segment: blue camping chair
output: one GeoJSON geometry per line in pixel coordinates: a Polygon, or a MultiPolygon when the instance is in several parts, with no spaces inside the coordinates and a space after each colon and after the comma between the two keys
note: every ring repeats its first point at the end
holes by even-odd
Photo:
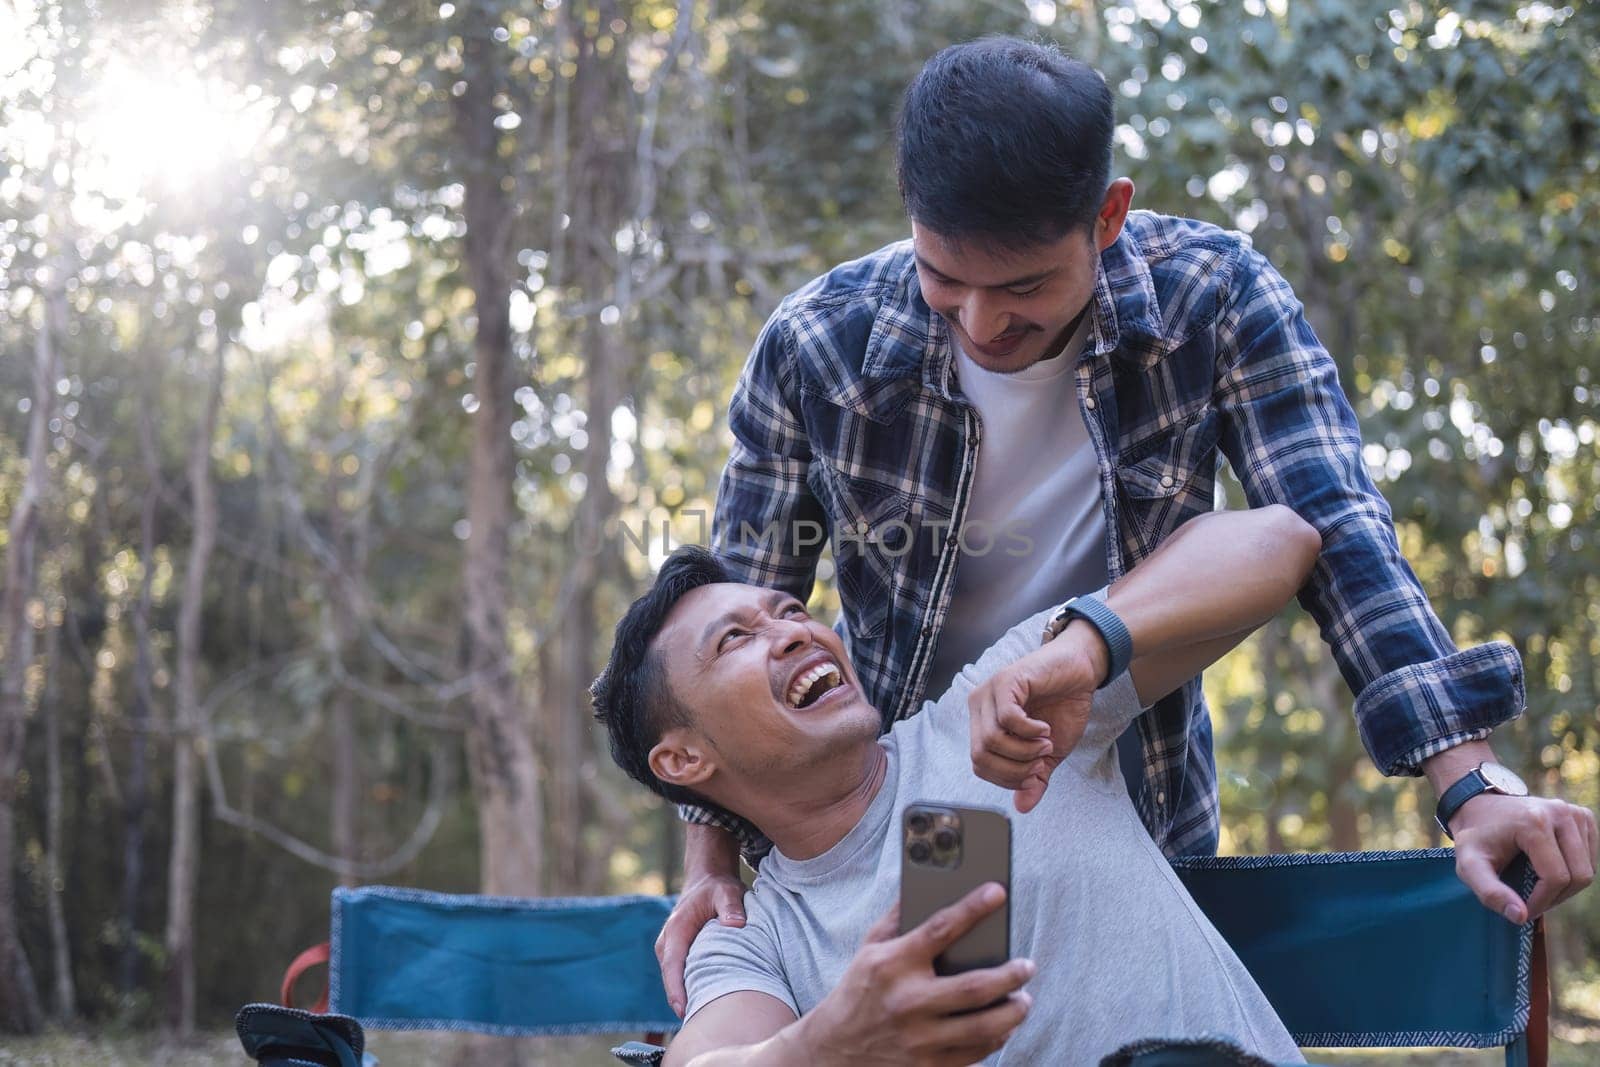
{"type": "MultiPolygon", "coordinates": [[[[1456,876],[1450,849],[1416,851],[1278,855],[1181,860],[1174,866],[1195,899],[1247,966],[1299,1044],[1306,1047],[1506,1047],[1507,1067],[1543,1067],[1546,1058],[1547,986],[1536,924],[1515,927],[1482,908],[1456,876]]],[[[670,897],[531,899],[450,895],[385,887],[334,890],[329,968],[330,1008],[373,1029],[446,1029],[519,1036],[643,1032],[646,1042],[629,1042],[614,1051],[628,1062],[655,1063],[663,1035],[679,1026],[661,987],[652,942],[670,910],[670,897]]],[[[1535,877],[1524,859],[1503,875],[1526,896],[1535,877]]],[[[1167,1054],[1162,1063],[1207,1062],[1167,1054]]],[[[1126,1060],[1134,1065],[1159,1062],[1153,1056],[1126,1060]]]]}

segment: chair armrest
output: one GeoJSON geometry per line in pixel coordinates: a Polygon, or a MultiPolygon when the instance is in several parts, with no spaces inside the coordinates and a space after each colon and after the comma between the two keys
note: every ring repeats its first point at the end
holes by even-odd
{"type": "Polygon", "coordinates": [[[641,1065],[645,1067],[656,1067],[661,1061],[666,1051],[664,1047],[637,1041],[628,1041],[610,1050],[616,1058],[626,1063],[641,1065]]]}

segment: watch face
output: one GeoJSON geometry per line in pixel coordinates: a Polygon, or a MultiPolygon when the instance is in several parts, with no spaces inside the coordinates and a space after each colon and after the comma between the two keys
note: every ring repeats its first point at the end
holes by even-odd
{"type": "Polygon", "coordinates": [[[1529,791],[1527,787],[1520,777],[1504,766],[1494,762],[1483,762],[1479,768],[1479,772],[1488,784],[1498,792],[1512,796],[1527,796],[1529,791]]]}

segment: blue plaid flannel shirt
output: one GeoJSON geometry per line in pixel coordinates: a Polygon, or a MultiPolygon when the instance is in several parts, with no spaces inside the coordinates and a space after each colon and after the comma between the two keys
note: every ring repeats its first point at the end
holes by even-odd
{"type": "MultiPolygon", "coordinates": [[[[1103,253],[1092,302],[1090,336],[1075,369],[1079,405],[1098,457],[1110,576],[1120,576],[1185,521],[1212,508],[1219,456],[1227,459],[1253,505],[1286,504],[1320,531],[1324,551],[1299,601],[1315,617],[1353,693],[1360,736],[1384,774],[1419,774],[1422,760],[1520,715],[1524,703],[1521,658],[1504,642],[1457,651],[1398,548],[1389,507],[1365,472],[1358,421],[1338,382],[1335,364],[1314,334],[1288,284],[1244,236],[1192,220],[1134,211],[1117,241],[1103,253]]],[[[764,326],[737,384],[728,413],[734,444],[720,484],[712,545],[744,580],[809,597],[824,536],[831,541],[842,605],[839,625],[866,693],[888,726],[918,710],[959,562],[958,531],[970,497],[982,427],[955,382],[946,324],[922,301],[909,241],[838,267],[788,296],[764,326]]],[[[1168,856],[1216,852],[1219,816],[1210,719],[1198,678],[1149,709],[1137,722],[1145,781],[1129,785],[1146,828],[1168,856]]],[[[735,830],[749,855],[759,857],[767,845],[752,828],[715,811],[685,806],[683,817],[735,830]]]]}

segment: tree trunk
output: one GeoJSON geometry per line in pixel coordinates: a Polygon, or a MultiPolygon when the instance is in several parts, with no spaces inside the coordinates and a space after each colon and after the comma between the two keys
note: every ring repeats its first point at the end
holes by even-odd
{"type": "MultiPolygon", "coordinates": [[[[358,806],[360,790],[355,704],[348,687],[340,684],[329,694],[332,749],[331,833],[333,854],[346,866],[339,874],[341,886],[352,887],[358,883],[353,870],[360,857],[358,806]]],[[[337,478],[330,474],[327,489],[327,505],[332,524],[332,543],[338,566],[325,572],[330,588],[336,591],[327,607],[329,654],[347,670],[344,658],[356,635],[357,624],[352,611],[352,597],[344,591],[359,580],[365,563],[359,550],[352,551],[352,539],[341,504],[337,478]]]]}
{"type": "Polygon", "coordinates": [[[16,918],[16,889],[14,877],[15,809],[26,725],[26,675],[33,656],[33,626],[28,611],[36,576],[35,558],[41,501],[46,487],[50,421],[59,371],[54,340],[64,320],[58,291],[47,296],[42,321],[36,340],[32,398],[26,448],[26,476],[9,521],[4,590],[0,594],[0,628],[5,650],[5,671],[0,677],[0,1031],[35,1033],[43,1023],[43,1012],[33,972],[21,944],[16,918]]]}
{"type": "Polygon", "coordinates": [[[168,872],[168,900],[165,942],[169,972],[169,1020],[180,1036],[193,1035],[195,1020],[194,908],[199,859],[199,747],[203,742],[198,676],[201,658],[201,624],[207,572],[216,537],[218,517],[210,455],[221,398],[227,338],[219,329],[205,405],[189,451],[188,474],[192,503],[192,539],[179,608],[176,632],[176,655],[172,842],[168,872]]]}
{"type": "MultiPolygon", "coordinates": [[[[351,888],[357,884],[353,866],[359,861],[358,804],[358,744],[353,703],[348,687],[335,686],[329,695],[332,743],[331,833],[333,854],[345,865],[339,873],[340,885],[351,888]]],[[[336,635],[335,656],[345,647],[344,627],[334,621],[336,635]]],[[[337,615],[344,613],[336,606],[330,609],[337,615]]]]}
{"type": "MultiPolygon", "coordinates": [[[[625,49],[598,50],[594,37],[570,7],[568,31],[578,50],[572,93],[573,129],[581,131],[581,141],[567,147],[571,172],[592,177],[573,196],[571,274],[590,304],[600,304],[599,293],[609,294],[606,306],[583,325],[586,428],[589,439],[579,464],[585,487],[573,521],[571,561],[558,598],[554,630],[559,636],[558,668],[545,681],[541,717],[555,757],[551,765],[552,832],[557,887],[571,892],[592,893],[605,889],[604,865],[590,860],[583,831],[595,821],[590,788],[596,756],[587,689],[595,674],[596,593],[613,555],[605,530],[618,507],[607,476],[612,444],[611,415],[622,400],[621,334],[632,303],[634,241],[620,251],[615,234],[645,222],[654,212],[653,140],[661,83],[675,64],[667,61],[644,98],[641,114],[623,59],[625,49]]],[[[681,5],[669,56],[676,56],[688,38],[693,20],[692,5],[681,5]]],[[[607,1],[599,6],[600,23],[609,23],[619,12],[607,1]]]]}
{"type": "Polygon", "coordinates": [[[134,684],[132,698],[127,782],[123,812],[123,879],[121,893],[121,949],[118,967],[118,988],[125,998],[132,996],[139,987],[139,906],[145,866],[145,821],[148,804],[148,765],[149,731],[154,709],[154,667],[151,640],[151,621],[156,543],[155,523],[162,479],[160,457],[153,424],[154,396],[147,392],[145,404],[141,405],[140,434],[147,483],[141,504],[140,525],[140,589],[132,614],[135,645],[134,684]]]}
{"type": "Polygon", "coordinates": [[[463,31],[466,91],[458,98],[457,131],[464,170],[467,274],[475,294],[476,330],[474,341],[476,409],[467,490],[468,535],[464,561],[466,665],[473,679],[466,743],[480,830],[480,870],[483,891],[499,895],[536,895],[541,881],[543,812],[538,764],[528,723],[518,699],[507,639],[508,560],[513,488],[511,335],[508,308],[511,261],[508,233],[514,210],[502,180],[508,169],[499,156],[494,103],[497,63],[490,16],[471,8],[463,31]]]}
{"type": "Polygon", "coordinates": [[[62,814],[61,709],[59,696],[60,648],[60,628],[51,626],[46,658],[46,680],[41,707],[46,729],[46,814],[45,853],[47,917],[50,935],[53,971],[53,1014],[58,1022],[68,1023],[76,1013],[70,946],[63,903],[65,880],[62,858],[62,814]]]}
{"type": "Polygon", "coordinates": [[[603,892],[606,873],[603,864],[593,862],[584,844],[583,831],[594,820],[586,783],[595,772],[596,756],[587,688],[595,675],[596,594],[610,549],[604,532],[617,506],[606,474],[612,445],[611,414],[620,401],[617,342],[618,324],[591,323],[586,372],[589,441],[580,465],[586,484],[578,509],[579,550],[571,559],[562,602],[568,607],[560,621],[562,667],[557,673],[558,686],[545,703],[546,724],[556,737],[557,759],[553,771],[562,783],[551,822],[564,846],[555,858],[562,888],[581,893],[603,892]]]}

